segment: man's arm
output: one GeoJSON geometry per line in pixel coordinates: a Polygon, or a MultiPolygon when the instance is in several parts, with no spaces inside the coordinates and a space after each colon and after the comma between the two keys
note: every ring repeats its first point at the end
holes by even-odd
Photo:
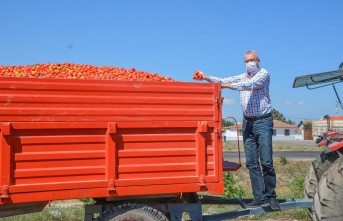
{"type": "MultiPolygon", "coordinates": [[[[209,82],[217,82],[222,84],[223,85],[229,84],[230,85],[235,82],[240,82],[243,75],[244,74],[240,75],[231,77],[224,78],[220,78],[212,76],[210,76],[200,71],[195,71],[199,73],[198,74],[202,76],[200,79],[195,79],[198,80],[205,80],[209,82]]],[[[227,86],[226,88],[228,88],[227,86]]]]}
{"type": "Polygon", "coordinates": [[[197,69],[194,73],[193,78],[195,80],[205,80],[209,82],[211,82],[210,76],[209,76],[198,70],[197,69]]]}
{"type": "Polygon", "coordinates": [[[221,84],[221,87],[224,88],[232,89],[232,85],[230,84],[221,84]]]}
{"type": "Polygon", "coordinates": [[[248,81],[235,83],[231,84],[231,89],[236,90],[242,91],[244,90],[249,91],[255,89],[259,89],[264,87],[270,83],[270,78],[269,73],[265,70],[261,70],[261,71],[248,81]]]}

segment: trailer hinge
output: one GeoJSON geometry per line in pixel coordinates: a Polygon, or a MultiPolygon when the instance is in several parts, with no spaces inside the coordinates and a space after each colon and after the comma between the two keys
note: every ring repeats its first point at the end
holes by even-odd
{"type": "Polygon", "coordinates": [[[217,128],[215,131],[215,132],[217,136],[217,138],[221,138],[221,134],[217,128]]]}
{"type": "Polygon", "coordinates": [[[220,104],[220,100],[217,96],[215,99],[215,104],[218,105],[220,104]]]}
{"type": "Polygon", "coordinates": [[[1,198],[9,198],[9,187],[7,185],[3,185],[1,188],[1,198]]]}
{"type": "Polygon", "coordinates": [[[223,104],[224,98],[220,98],[216,97],[215,100],[215,104],[219,105],[217,104],[223,104]]]}
{"type": "Polygon", "coordinates": [[[110,179],[109,182],[109,186],[108,191],[111,192],[116,191],[115,184],[114,180],[112,179],[110,179]]]}
{"type": "Polygon", "coordinates": [[[199,188],[202,189],[200,188],[205,188],[206,186],[205,178],[204,175],[201,175],[199,178],[199,183],[200,181],[199,188]]]}

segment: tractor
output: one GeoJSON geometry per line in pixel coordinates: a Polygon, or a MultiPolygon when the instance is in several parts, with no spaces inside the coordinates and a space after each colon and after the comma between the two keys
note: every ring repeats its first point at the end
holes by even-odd
{"type": "MultiPolygon", "coordinates": [[[[326,147],[324,151],[314,160],[308,169],[304,183],[304,198],[313,199],[313,206],[307,209],[309,216],[315,221],[330,220],[334,221],[343,220],[343,137],[343,131],[337,130],[331,130],[328,124],[328,130],[321,136],[317,142],[319,147],[326,147]]],[[[326,86],[332,85],[342,109],[343,107],[335,87],[335,84],[343,81],[343,61],[339,66],[338,70],[296,77],[294,81],[293,88],[303,87],[305,86],[310,90],[326,86]]],[[[330,116],[325,117],[330,123],[330,116]]]]}

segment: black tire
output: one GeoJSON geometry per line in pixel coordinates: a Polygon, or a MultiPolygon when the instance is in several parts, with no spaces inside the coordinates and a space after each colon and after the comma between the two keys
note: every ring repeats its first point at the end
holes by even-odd
{"type": "Polygon", "coordinates": [[[164,214],[157,210],[151,207],[144,205],[132,203],[133,204],[129,203],[128,204],[124,204],[112,207],[111,208],[111,209],[105,211],[98,216],[96,220],[99,221],[168,221],[168,219],[164,214]]]}
{"type": "Polygon", "coordinates": [[[343,158],[338,159],[340,160],[335,161],[332,165],[328,170],[328,171],[323,174],[318,186],[318,189],[314,197],[313,212],[314,210],[312,219],[316,221],[316,220],[321,221],[343,221],[343,158]]]}
{"type": "MultiPolygon", "coordinates": [[[[314,198],[314,197],[316,193],[319,181],[324,173],[339,157],[339,154],[336,152],[331,152],[327,153],[326,151],[323,151],[312,163],[309,167],[309,168],[306,175],[304,183],[304,191],[303,191],[305,200],[306,199],[310,199],[314,198]]],[[[309,207],[308,212],[309,216],[312,217],[313,210],[309,207]]]]}

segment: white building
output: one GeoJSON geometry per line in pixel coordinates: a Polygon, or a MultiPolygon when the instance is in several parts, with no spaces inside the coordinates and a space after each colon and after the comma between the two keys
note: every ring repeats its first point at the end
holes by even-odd
{"type": "MultiPolygon", "coordinates": [[[[297,126],[295,125],[288,124],[277,120],[273,120],[274,125],[273,130],[273,140],[303,140],[303,134],[299,131],[297,126]]],[[[239,124],[233,126],[227,127],[225,129],[225,133],[223,133],[224,141],[227,140],[237,140],[237,135],[241,141],[242,139],[243,141],[242,132],[242,122],[237,123],[239,124]]]]}

